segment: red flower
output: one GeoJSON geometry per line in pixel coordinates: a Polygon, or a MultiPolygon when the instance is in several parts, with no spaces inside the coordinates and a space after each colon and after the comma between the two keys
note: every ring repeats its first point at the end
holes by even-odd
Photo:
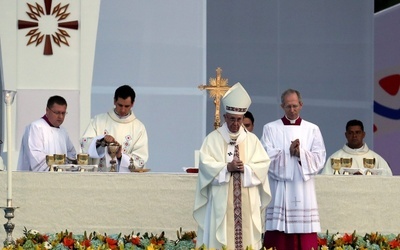
{"type": "Polygon", "coordinates": [[[43,235],[43,237],[44,241],[48,241],[49,236],[47,235],[43,235]]]}
{"type": "Polygon", "coordinates": [[[67,247],[72,249],[74,245],[74,241],[75,243],[74,239],[67,237],[66,236],[63,240],[63,244],[67,247]]]}
{"type": "Polygon", "coordinates": [[[140,238],[138,237],[132,237],[131,239],[131,243],[138,246],[139,244],[140,246],[140,238]]]}
{"type": "Polygon", "coordinates": [[[112,250],[116,249],[119,247],[116,245],[109,245],[109,248],[112,250]]]}
{"type": "Polygon", "coordinates": [[[152,238],[151,240],[150,238],[150,243],[152,243],[154,245],[164,245],[165,243],[166,242],[162,239],[160,239],[152,238]]]}
{"type": "Polygon", "coordinates": [[[395,249],[396,247],[400,247],[400,241],[395,239],[391,241],[390,240],[389,245],[391,249],[395,249]]]}
{"type": "Polygon", "coordinates": [[[82,241],[81,244],[83,246],[87,248],[91,246],[91,241],[88,239],[86,239],[82,241]]]}
{"type": "Polygon", "coordinates": [[[318,246],[326,246],[327,244],[327,239],[325,238],[318,238],[318,246]]]}
{"type": "Polygon", "coordinates": [[[113,249],[117,248],[117,245],[118,241],[114,239],[110,238],[107,237],[106,240],[107,243],[111,249],[113,249]]]}
{"type": "Polygon", "coordinates": [[[345,233],[344,237],[343,235],[343,240],[345,244],[351,244],[353,242],[353,238],[352,234],[348,235],[350,234],[345,233]]]}

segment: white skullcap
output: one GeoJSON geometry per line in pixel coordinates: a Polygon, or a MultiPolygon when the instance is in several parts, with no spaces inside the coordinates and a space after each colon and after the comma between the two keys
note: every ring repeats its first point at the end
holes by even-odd
{"type": "Polygon", "coordinates": [[[226,113],[244,115],[248,109],[251,103],[251,99],[247,92],[239,82],[238,82],[229,89],[225,94],[222,99],[222,103],[226,112],[226,113]]]}

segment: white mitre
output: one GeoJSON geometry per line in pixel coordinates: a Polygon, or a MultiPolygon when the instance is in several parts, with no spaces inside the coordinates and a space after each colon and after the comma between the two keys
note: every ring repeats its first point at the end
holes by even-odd
{"type": "Polygon", "coordinates": [[[239,82],[238,82],[229,89],[225,94],[222,99],[222,103],[226,113],[244,115],[248,109],[251,104],[251,99],[247,92],[239,82]]]}

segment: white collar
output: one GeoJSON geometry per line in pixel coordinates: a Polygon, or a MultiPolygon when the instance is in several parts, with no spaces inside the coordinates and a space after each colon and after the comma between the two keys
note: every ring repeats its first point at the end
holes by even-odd
{"type": "Polygon", "coordinates": [[[285,114],[286,119],[290,121],[291,124],[295,124],[297,119],[299,119],[299,115],[296,119],[293,120],[289,119],[285,114]]]}
{"type": "Polygon", "coordinates": [[[128,114],[124,116],[121,116],[117,113],[115,107],[114,110],[113,110],[116,116],[120,119],[125,119],[131,115],[132,111],[130,110],[128,114]]]}
{"type": "Polygon", "coordinates": [[[233,133],[230,132],[227,126],[226,121],[221,127],[216,130],[221,134],[221,135],[226,142],[226,143],[234,145],[238,145],[239,144],[246,138],[247,134],[246,130],[241,126],[238,132],[233,134],[233,133]]]}

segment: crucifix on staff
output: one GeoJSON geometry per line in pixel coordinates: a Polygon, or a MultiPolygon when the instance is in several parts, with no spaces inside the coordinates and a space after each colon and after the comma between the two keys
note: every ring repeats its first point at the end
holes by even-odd
{"type": "Polygon", "coordinates": [[[218,129],[221,125],[220,112],[220,101],[226,92],[230,87],[228,84],[228,79],[224,78],[221,77],[222,70],[219,66],[216,70],[216,78],[210,78],[209,81],[209,85],[200,85],[197,87],[201,90],[205,90],[209,91],[210,95],[210,97],[214,99],[215,108],[214,129],[218,129]]]}

